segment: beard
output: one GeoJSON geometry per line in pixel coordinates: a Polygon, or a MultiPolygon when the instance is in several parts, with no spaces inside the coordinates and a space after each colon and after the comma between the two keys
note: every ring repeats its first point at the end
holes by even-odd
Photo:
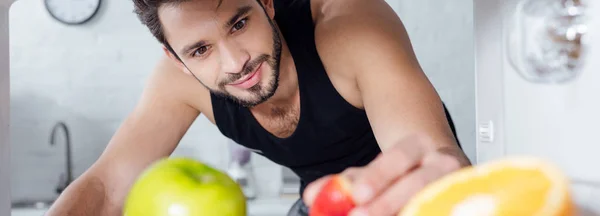
{"type": "Polygon", "coordinates": [[[218,88],[217,90],[209,88],[210,92],[218,96],[225,97],[242,106],[247,107],[253,107],[266,101],[274,95],[277,89],[279,84],[281,49],[281,41],[278,30],[272,20],[268,18],[272,31],[273,46],[271,54],[263,54],[257,57],[246,64],[240,73],[233,74],[229,74],[228,77],[222,80],[218,84],[218,88]],[[271,70],[270,76],[267,83],[260,82],[245,91],[250,94],[250,97],[238,97],[233,95],[226,90],[225,86],[236,81],[245,76],[255,71],[263,62],[268,64],[270,66],[271,70]]]}

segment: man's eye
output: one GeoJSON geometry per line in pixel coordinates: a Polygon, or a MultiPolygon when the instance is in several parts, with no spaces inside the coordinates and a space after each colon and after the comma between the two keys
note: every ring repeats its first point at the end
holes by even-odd
{"type": "Polygon", "coordinates": [[[199,48],[194,52],[194,56],[200,56],[207,52],[208,48],[205,46],[203,46],[199,48]]]}
{"type": "Polygon", "coordinates": [[[241,20],[234,24],[232,31],[234,32],[242,29],[246,26],[247,18],[245,18],[241,20]]]}

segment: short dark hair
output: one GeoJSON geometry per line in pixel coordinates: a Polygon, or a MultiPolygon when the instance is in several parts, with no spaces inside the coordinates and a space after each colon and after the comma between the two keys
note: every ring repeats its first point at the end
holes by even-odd
{"type": "Polygon", "coordinates": [[[159,7],[165,4],[173,4],[188,1],[190,0],[133,0],[134,4],[134,11],[137,16],[142,23],[142,24],[146,25],[154,37],[160,42],[166,45],[167,43],[166,38],[165,38],[162,25],[158,16],[158,11],[159,7]]]}

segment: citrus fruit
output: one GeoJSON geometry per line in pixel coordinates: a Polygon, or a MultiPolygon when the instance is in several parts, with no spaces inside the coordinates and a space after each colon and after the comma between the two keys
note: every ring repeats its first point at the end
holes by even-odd
{"type": "Polygon", "coordinates": [[[413,197],[404,207],[399,216],[517,216],[569,216],[575,214],[570,191],[568,178],[555,166],[547,161],[539,158],[520,156],[513,156],[461,169],[442,178],[428,185],[413,197]]]}

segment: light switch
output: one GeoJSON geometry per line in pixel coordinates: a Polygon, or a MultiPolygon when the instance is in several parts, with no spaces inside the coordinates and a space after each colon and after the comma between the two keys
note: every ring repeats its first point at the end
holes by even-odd
{"type": "Polygon", "coordinates": [[[478,133],[480,141],[483,142],[490,143],[494,141],[494,131],[493,122],[491,121],[486,122],[480,123],[478,133]]]}

